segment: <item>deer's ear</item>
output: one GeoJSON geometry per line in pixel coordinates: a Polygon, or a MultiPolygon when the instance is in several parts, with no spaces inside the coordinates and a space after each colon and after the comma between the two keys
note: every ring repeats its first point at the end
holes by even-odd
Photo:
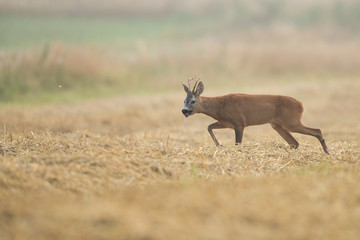
{"type": "Polygon", "coordinates": [[[190,93],[190,91],[188,87],[184,84],[182,83],[184,90],[186,93],[190,93]]]}
{"type": "Polygon", "coordinates": [[[199,82],[196,89],[195,94],[195,95],[200,96],[204,90],[204,86],[202,82],[199,82]]]}

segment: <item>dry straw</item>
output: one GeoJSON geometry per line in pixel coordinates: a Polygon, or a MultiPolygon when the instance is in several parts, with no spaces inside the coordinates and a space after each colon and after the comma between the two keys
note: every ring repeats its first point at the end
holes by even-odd
{"type": "Polygon", "coordinates": [[[0,138],[0,223],[0,235],[5,239],[177,239],[185,237],[191,239],[302,239],[306,238],[329,239],[338,239],[344,236],[348,239],[358,239],[359,233],[360,212],[359,169],[360,141],[357,105],[360,96],[353,89],[359,87],[357,82],[329,83],[320,97],[300,88],[295,94],[302,95],[306,101],[305,121],[321,124],[332,154],[328,156],[322,152],[315,139],[297,136],[301,145],[298,150],[292,150],[268,127],[246,128],[243,145],[233,146],[234,135],[231,131],[220,131],[216,134],[225,146],[216,148],[206,130],[206,126],[212,120],[198,115],[183,121],[180,110],[183,93],[154,97],[125,97],[79,104],[73,106],[59,105],[27,109],[2,110],[1,114],[2,126],[0,138]],[[344,108],[340,99],[348,103],[344,108]],[[340,112],[341,116],[334,114],[334,109],[340,112]]]}

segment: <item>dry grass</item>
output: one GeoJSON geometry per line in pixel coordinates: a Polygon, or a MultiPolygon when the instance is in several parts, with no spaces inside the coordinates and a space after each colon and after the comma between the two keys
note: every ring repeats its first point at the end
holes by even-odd
{"type": "Polygon", "coordinates": [[[322,78],[326,83],[328,79],[349,78],[356,79],[359,74],[360,57],[357,53],[360,48],[359,41],[355,38],[343,39],[331,41],[314,33],[292,32],[288,29],[254,32],[236,35],[227,35],[215,38],[203,36],[195,40],[186,40],[176,41],[162,47],[149,41],[133,43],[131,50],[113,51],[109,48],[103,48],[86,45],[75,47],[60,43],[50,44],[39,50],[17,53],[7,53],[0,57],[0,100],[7,102],[33,103],[62,100],[72,101],[82,99],[110,95],[139,92],[151,93],[177,90],[179,85],[189,74],[201,72],[203,79],[207,79],[207,85],[211,87],[231,88],[248,85],[255,82],[261,84],[265,81],[307,81],[322,78]]]}
{"type": "MultiPolygon", "coordinates": [[[[184,120],[180,112],[184,96],[181,92],[153,97],[122,97],[73,105],[55,105],[26,109],[1,110],[0,117],[3,127],[0,138],[0,235],[2,239],[240,239],[357,239],[360,233],[360,193],[358,185],[360,178],[360,136],[359,81],[348,81],[338,82],[314,82],[309,85],[298,83],[274,87],[264,84],[262,88],[249,89],[245,92],[263,92],[289,94],[303,101],[306,109],[304,122],[313,127],[320,127],[323,131],[332,155],[328,156],[323,153],[317,140],[310,137],[296,135],[301,145],[296,151],[290,149],[269,126],[246,128],[242,147],[233,147],[233,131],[217,131],[218,138],[225,146],[216,149],[205,128],[212,120],[206,117],[196,116],[184,120]]],[[[205,95],[218,94],[206,90],[205,95]]]]}
{"type": "Polygon", "coordinates": [[[10,1],[0,0],[4,23],[3,27],[10,39],[2,38],[2,44],[18,45],[49,43],[41,48],[0,53],[0,99],[11,104],[0,104],[0,240],[85,239],[345,239],[357,239],[360,234],[360,107],[359,54],[357,2],[328,0],[300,3],[296,1],[228,1],[221,4],[216,0],[184,1],[173,7],[171,0],[143,1],[107,1],[102,5],[97,1],[10,1]],[[296,97],[305,104],[304,124],[322,129],[332,155],[324,154],[318,141],[308,136],[294,135],[300,142],[299,150],[293,150],[268,126],[246,128],[242,146],[234,146],[234,132],[227,129],[214,132],[224,147],[216,148],[205,128],[214,121],[207,116],[194,116],[185,120],[180,111],[184,97],[180,83],[194,73],[199,73],[205,84],[205,96],[236,92],[281,94],[296,97]],[[75,14],[74,18],[60,17],[46,25],[42,32],[34,31],[41,22],[52,19],[51,14],[75,14]],[[49,14],[49,18],[8,18],[7,13],[49,14]],[[86,98],[115,95],[121,93],[132,95],[80,102],[86,98]],[[57,102],[67,95],[72,104],[43,104],[48,101],[57,102]],[[88,34],[79,45],[71,45],[71,38],[88,34]],[[115,21],[102,20],[101,16],[122,16],[115,21]],[[62,37],[47,36],[46,28],[62,37]],[[132,23],[125,21],[126,15],[138,20],[132,23]],[[92,23],[97,26],[75,33],[92,23]],[[62,31],[73,24],[77,26],[70,31],[62,31]],[[90,15],[100,15],[92,22],[90,15]],[[145,91],[149,96],[134,94],[145,91]],[[191,21],[180,24],[188,16],[191,21]],[[34,101],[32,105],[18,105],[34,101]],[[28,19],[32,24],[24,26],[28,19]],[[122,31],[116,31],[121,23],[122,31]],[[44,106],[33,106],[40,102],[44,106]]]}

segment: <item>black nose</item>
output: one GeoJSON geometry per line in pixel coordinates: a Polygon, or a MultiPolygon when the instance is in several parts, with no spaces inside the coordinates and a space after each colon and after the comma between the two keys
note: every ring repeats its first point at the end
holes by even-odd
{"type": "Polygon", "coordinates": [[[184,114],[187,113],[188,110],[184,109],[182,109],[182,113],[184,114]]]}

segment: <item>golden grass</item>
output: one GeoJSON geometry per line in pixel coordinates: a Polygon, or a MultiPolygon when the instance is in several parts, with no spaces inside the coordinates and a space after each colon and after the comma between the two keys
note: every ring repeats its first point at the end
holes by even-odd
{"type": "MultiPolygon", "coordinates": [[[[50,104],[38,107],[0,106],[0,240],[85,239],[329,239],[357,239],[360,234],[360,122],[359,40],[352,28],[357,29],[355,5],[342,5],[331,0],[326,0],[316,5],[310,2],[303,5],[290,1],[282,6],[282,1],[260,2],[244,1],[244,19],[237,18],[240,9],[229,8],[221,14],[230,17],[218,26],[192,36],[171,34],[150,40],[139,38],[128,44],[119,42],[117,47],[91,46],[72,46],[61,43],[50,43],[42,49],[15,53],[5,52],[0,55],[0,93],[2,100],[12,102],[28,100],[30,96],[76,94],[81,100],[86,89],[98,92],[107,87],[114,93],[153,92],[168,92],[155,96],[133,95],[68,104],[50,104]],[[234,132],[228,129],[214,132],[223,146],[216,148],[205,127],[214,120],[200,115],[185,119],[180,112],[185,95],[179,83],[194,73],[200,74],[205,86],[205,95],[211,96],[233,92],[281,94],[299,98],[305,105],[304,124],[322,129],[331,154],[326,156],[316,138],[294,134],[300,143],[299,149],[293,150],[268,126],[246,128],[242,146],[234,146],[234,132]],[[249,29],[239,30],[245,20],[249,20],[249,29]],[[302,29],[300,20],[311,23],[302,29]],[[269,16],[269,27],[265,22],[269,16]]],[[[176,8],[169,8],[169,0],[159,0],[149,5],[109,0],[107,5],[100,6],[97,0],[88,1],[87,8],[81,9],[82,4],[68,1],[49,5],[49,1],[22,2],[0,1],[5,12],[50,13],[60,14],[67,13],[110,15],[126,12],[143,17],[143,12],[151,15],[166,14],[173,11],[206,12],[208,8],[219,8],[214,0],[195,2],[187,1],[176,8]]]]}
{"type": "MultiPolygon", "coordinates": [[[[305,104],[304,122],[310,126],[322,129],[332,155],[328,156],[323,153],[317,140],[307,136],[295,135],[301,144],[298,150],[291,150],[279,136],[268,126],[245,128],[244,143],[239,147],[233,145],[234,132],[227,130],[214,132],[224,146],[216,149],[205,128],[212,120],[204,116],[194,116],[185,120],[180,112],[184,96],[182,92],[156,96],[128,96],[69,105],[52,105],[27,109],[5,109],[0,112],[2,127],[0,139],[0,237],[4,239],[221,239],[357,239],[360,233],[360,173],[360,140],[359,81],[347,80],[332,82],[293,83],[279,87],[265,82],[261,88],[241,90],[245,92],[278,93],[295,96],[305,104]]],[[[204,95],[214,95],[220,92],[206,90],[204,95]]]]}
{"type": "Polygon", "coordinates": [[[180,82],[191,74],[201,72],[202,78],[207,80],[207,86],[220,88],[224,89],[250,85],[255,83],[287,81],[308,82],[321,78],[326,82],[340,78],[356,79],[359,74],[360,57],[357,53],[360,46],[356,37],[339,39],[332,41],[320,34],[273,29],[259,32],[249,32],[245,34],[233,34],[215,38],[203,36],[191,41],[181,40],[172,42],[164,46],[156,43],[138,41],[126,50],[113,51],[109,48],[85,45],[75,47],[60,43],[49,44],[42,49],[18,53],[5,53],[0,60],[0,99],[5,102],[36,103],[66,99],[70,102],[85,98],[93,98],[118,94],[141,92],[151,93],[177,90],[180,82]]]}

